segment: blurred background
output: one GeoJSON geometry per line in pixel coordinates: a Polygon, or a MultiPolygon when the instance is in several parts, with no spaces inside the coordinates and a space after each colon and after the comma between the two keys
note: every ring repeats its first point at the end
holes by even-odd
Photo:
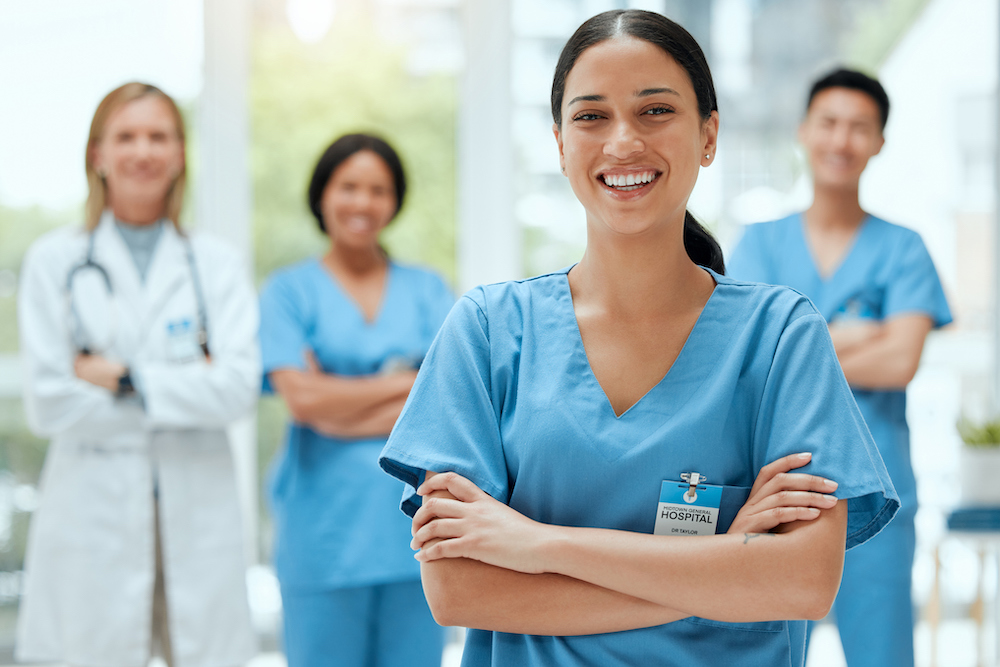
{"type": "MultiPolygon", "coordinates": [[[[29,243],[52,227],[79,222],[86,193],[83,158],[90,118],[103,95],[125,81],[138,79],[160,86],[184,106],[189,139],[190,195],[184,224],[222,233],[251,256],[256,278],[325,248],[306,206],[305,187],[320,150],[339,134],[355,130],[379,132],[400,151],[411,180],[408,203],[386,239],[393,256],[435,267],[460,292],[481,282],[521,277],[565,266],[578,258],[586,242],[583,212],[559,171],[548,100],[554,62],[565,40],[584,19],[607,8],[634,7],[661,11],[689,29],[708,54],[719,93],[722,125],[718,158],[701,176],[690,207],[730,248],[746,223],[779,217],[811,202],[810,184],[795,138],[810,81],[838,63],[877,74],[893,102],[884,148],[862,180],[861,201],[868,211],[921,232],[943,280],[957,323],[929,337],[921,369],[909,390],[909,415],[920,498],[914,599],[922,614],[916,633],[919,665],[978,665],[977,648],[996,661],[996,605],[996,560],[981,560],[981,544],[948,534],[944,518],[959,502],[957,419],[963,414],[981,420],[994,410],[997,373],[996,301],[997,104],[1000,19],[997,0],[175,0],[168,3],[133,0],[0,0],[0,664],[11,661],[25,539],[46,446],[26,428],[20,399],[16,298],[20,260],[29,243]]],[[[280,665],[280,596],[270,568],[270,522],[258,490],[287,418],[278,399],[264,398],[255,421],[235,428],[250,548],[247,579],[254,616],[264,647],[280,665]]],[[[820,626],[810,666],[843,665],[835,630],[820,626]]]]}

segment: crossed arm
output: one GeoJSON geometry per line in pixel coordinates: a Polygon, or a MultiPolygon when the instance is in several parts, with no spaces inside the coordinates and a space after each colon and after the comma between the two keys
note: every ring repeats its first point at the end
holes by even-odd
{"type": "Polygon", "coordinates": [[[846,378],[851,386],[872,389],[902,389],[911,381],[917,370],[926,337],[933,327],[933,320],[925,314],[910,314],[891,318],[882,322],[860,323],[845,325],[832,324],[829,328],[836,352],[846,378]]]}
{"type": "Polygon", "coordinates": [[[388,434],[397,420],[416,377],[416,371],[406,371],[383,375],[349,377],[323,373],[309,356],[308,370],[282,369],[272,371],[269,376],[274,390],[283,397],[294,419],[326,435],[344,438],[358,438],[388,434]]]}
{"type": "Polygon", "coordinates": [[[837,485],[810,475],[786,473],[805,463],[786,456],[762,470],[747,502],[727,534],[701,537],[667,537],[612,530],[559,527],[534,522],[489,496],[455,473],[429,474],[418,492],[426,499],[414,518],[414,547],[419,548],[424,589],[438,623],[522,634],[573,635],[611,632],[660,625],[693,615],[731,622],[823,617],[833,603],[842,571],[846,525],[846,503],[827,495],[837,485]]]}

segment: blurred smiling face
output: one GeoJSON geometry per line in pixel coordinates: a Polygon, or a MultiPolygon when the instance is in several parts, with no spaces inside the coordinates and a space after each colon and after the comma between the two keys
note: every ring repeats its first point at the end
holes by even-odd
{"type": "Polygon", "coordinates": [[[606,40],[583,51],[567,76],[562,109],[562,127],[554,127],[562,164],[574,192],[587,211],[589,219],[621,234],[636,234],[655,229],[665,222],[682,222],[685,208],[706,154],[714,153],[719,118],[715,111],[707,121],[701,117],[696,96],[688,74],[672,57],[655,45],[640,39],[625,37],[606,40]]]}
{"type": "Polygon", "coordinates": [[[880,109],[874,99],[865,93],[853,89],[835,87],[825,89],[815,96],[799,129],[799,139],[806,151],[815,185],[839,188],[855,188],[869,160],[878,154],[884,142],[881,125],[880,109]]]}
{"type": "Polygon", "coordinates": [[[325,228],[328,234],[334,241],[359,250],[371,249],[377,246],[379,232],[389,224],[396,212],[397,204],[394,177],[386,162],[377,154],[369,150],[362,150],[352,155],[339,165],[333,173],[323,192],[320,204],[325,228]]]}
{"type": "Polygon", "coordinates": [[[164,202],[174,181],[184,167],[184,150],[171,108],[166,101],[153,94],[127,103],[110,116],[104,128],[99,142],[94,149],[92,164],[99,173],[104,173],[111,206],[117,201],[164,202]]]}

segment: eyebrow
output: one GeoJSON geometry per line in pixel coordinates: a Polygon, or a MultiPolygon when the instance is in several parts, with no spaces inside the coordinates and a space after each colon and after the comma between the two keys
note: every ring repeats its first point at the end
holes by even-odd
{"type": "MultiPolygon", "coordinates": [[[[642,90],[634,93],[636,97],[646,97],[664,93],[674,95],[680,97],[680,93],[673,89],[666,87],[660,88],[651,88],[642,90]]],[[[606,97],[598,94],[578,96],[570,100],[566,106],[570,106],[578,102],[601,102],[606,101],[606,97]]]]}

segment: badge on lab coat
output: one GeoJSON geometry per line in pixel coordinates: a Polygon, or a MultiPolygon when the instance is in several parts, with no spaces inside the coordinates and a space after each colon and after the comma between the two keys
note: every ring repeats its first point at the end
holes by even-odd
{"type": "Polygon", "coordinates": [[[167,323],[167,359],[172,362],[186,362],[197,358],[200,351],[197,335],[197,328],[192,320],[185,318],[178,320],[173,320],[167,323]]]}
{"type": "Polygon", "coordinates": [[[722,486],[674,481],[662,481],[661,489],[654,529],[654,535],[688,536],[697,535],[713,535],[716,531],[722,494],[722,486]]]}

